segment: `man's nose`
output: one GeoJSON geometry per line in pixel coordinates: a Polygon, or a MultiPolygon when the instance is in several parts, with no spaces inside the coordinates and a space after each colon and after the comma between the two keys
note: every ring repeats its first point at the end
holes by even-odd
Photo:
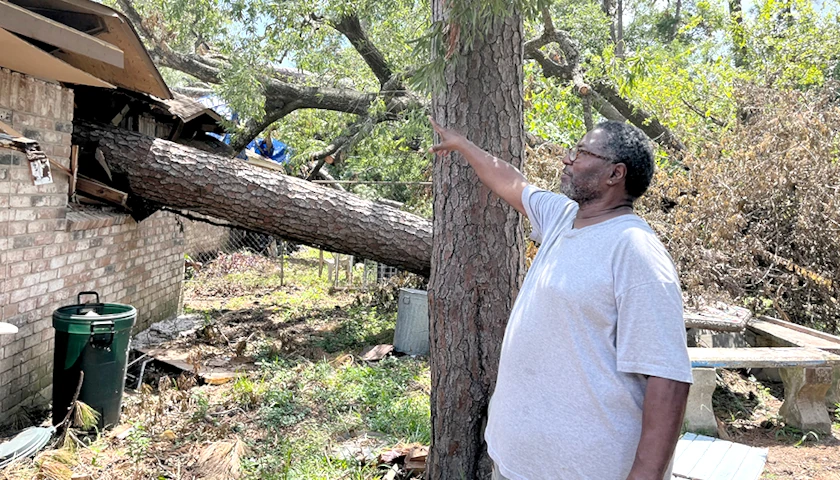
{"type": "Polygon", "coordinates": [[[573,164],[573,161],[571,160],[569,152],[567,152],[562,158],[561,160],[563,164],[568,166],[573,164]]]}

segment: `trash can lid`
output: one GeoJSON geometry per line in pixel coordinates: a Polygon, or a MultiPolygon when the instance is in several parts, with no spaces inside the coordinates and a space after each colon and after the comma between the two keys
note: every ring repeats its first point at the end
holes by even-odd
{"type": "Polygon", "coordinates": [[[11,440],[0,445],[0,469],[16,460],[33,456],[47,444],[55,431],[55,427],[31,427],[21,432],[11,440]]]}
{"type": "Polygon", "coordinates": [[[61,307],[53,311],[53,326],[56,330],[71,333],[90,334],[92,325],[104,325],[111,321],[114,326],[114,332],[132,328],[137,315],[136,309],[130,305],[111,303],[96,303],[94,304],[80,304],[61,307]]]}

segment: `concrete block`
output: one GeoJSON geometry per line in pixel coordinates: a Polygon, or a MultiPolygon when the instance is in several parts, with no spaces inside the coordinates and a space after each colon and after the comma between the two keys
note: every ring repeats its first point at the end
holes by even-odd
{"type": "Polygon", "coordinates": [[[831,367],[817,367],[815,368],[782,368],[780,372],[784,386],[784,402],[780,409],[780,414],[787,424],[794,426],[805,432],[812,431],[817,433],[830,434],[832,424],[826,406],[827,393],[832,384],[833,371],[831,367]]]}
{"type": "Polygon", "coordinates": [[[716,376],[714,368],[692,368],[693,382],[690,388],[689,393],[684,420],[684,425],[687,431],[709,435],[713,436],[717,436],[717,424],[712,405],[712,398],[716,385],[716,376]]]}
{"type": "Polygon", "coordinates": [[[826,404],[828,408],[832,410],[836,409],[840,409],[840,366],[833,367],[832,382],[826,396],[826,404]]]}

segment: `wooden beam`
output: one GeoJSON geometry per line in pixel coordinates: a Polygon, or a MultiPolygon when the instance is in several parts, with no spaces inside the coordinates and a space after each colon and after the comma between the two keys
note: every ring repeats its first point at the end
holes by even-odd
{"type": "Polygon", "coordinates": [[[0,1],[0,27],[23,36],[50,44],[69,52],[76,53],[120,68],[124,68],[124,55],[122,50],[109,43],[11,3],[4,1],[0,1]]]}
{"type": "Polygon", "coordinates": [[[78,176],[76,186],[77,191],[88,196],[104,200],[110,203],[120,205],[126,208],[127,197],[126,193],[115,189],[93,180],[82,176],[78,176]]]}
{"type": "Polygon", "coordinates": [[[69,195],[72,199],[76,192],[77,177],[78,173],[78,165],[79,145],[71,145],[71,159],[70,167],[71,173],[69,181],[70,181],[69,188],[69,195]]]}
{"type": "Polygon", "coordinates": [[[23,135],[12,127],[4,122],[0,121],[0,133],[4,133],[11,136],[16,137],[23,137],[23,135]]]}
{"type": "MultiPolygon", "coordinates": [[[[67,83],[109,88],[116,88],[112,85],[80,69],[74,67],[26,41],[4,28],[0,28],[0,64],[9,69],[40,78],[59,81],[67,83]]],[[[6,3],[0,0],[0,4],[6,3]]]]}
{"type": "Polygon", "coordinates": [[[73,176],[71,170],[57,162],[57,161],[50,158],[49,161],[52,166],[60,170],[69,176],[73,176]]]}

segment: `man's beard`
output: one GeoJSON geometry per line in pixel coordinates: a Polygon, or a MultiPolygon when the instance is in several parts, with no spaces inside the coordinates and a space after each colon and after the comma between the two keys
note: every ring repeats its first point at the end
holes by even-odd
{"type": "Polygon", "coordinates": [[[570,176],[569,181],[565,183],[561,183],[561,193],[581,205],[594,201],[602,196],[602,192],[598,191],[597,184],[597,179],[593,178],[581,178],[576,181],[575,178],[570,176]]]}

